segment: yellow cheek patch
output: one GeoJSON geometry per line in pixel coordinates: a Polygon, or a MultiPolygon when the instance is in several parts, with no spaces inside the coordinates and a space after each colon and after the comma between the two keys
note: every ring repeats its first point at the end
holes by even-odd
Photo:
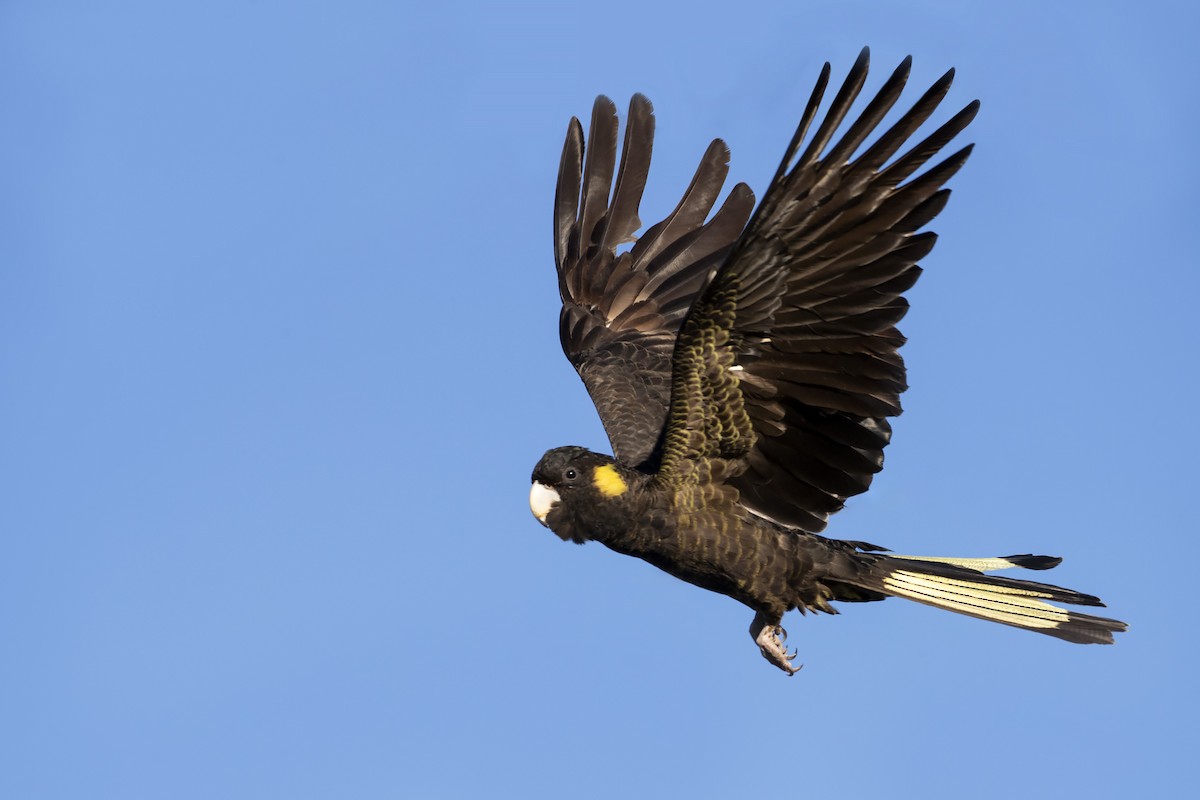
{"type": "Polygon", "coordinates": [[[618,497],[627,491],[628,487],[624,480],[613,465],[605,465],[595,469],[593,473],[593,482],[596,487],[605,497],[618,497]]]}

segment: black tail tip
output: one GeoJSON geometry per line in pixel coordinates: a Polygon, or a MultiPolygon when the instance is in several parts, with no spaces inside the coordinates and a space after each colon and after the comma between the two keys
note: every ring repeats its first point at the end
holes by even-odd
{"type": "Polygon", "coordinates": [[[1062,563],[1063,559],[1060,557],[1053,557],[1044,555],[1021,554],[1002,557],[1011,562],[1016,566],[1034,570],[1045,570],[1053,568],[1062,563]]]}

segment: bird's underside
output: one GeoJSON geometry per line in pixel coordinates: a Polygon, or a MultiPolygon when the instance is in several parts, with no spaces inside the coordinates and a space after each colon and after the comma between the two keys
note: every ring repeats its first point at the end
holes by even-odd
{"type": "Polygon", "coordinates": [[[1081,643],[1109,643],[1125,623],[1070,611],[1047,602],[1099,606],[1098,598],[1047,584],[985,574],[1014,567],[1048,569],[1060,559],[1028,555],[999,558],[917,558],[892,555],[868,543],[833,540],[819,534],[848,497],[865,491],[880,468],[906,383],[898,324],[908,308],[903,293],[914,284],[936,237],[922,228],[945,206],[950,193],[943,185],[967,161],[970,145],[929,164],[969,124],[978,107],[973,102],[929,133],[912,141],[950,88],[952,70],[884,128],[883,124],[909,77],[907,59],[853,118],[849,113],[867,78],[865,49],[822,116],[818,115],[831,71],[826,64],[777,173],[757,207],[749,187],[738,183],[713,213],[727,172],[728,148],[718,139],[710,145],[675,211],[639,236],[638,208],[650,165],[654,120],[650,102],[638,94],[631,102],[618,164],[616,109],[608,98],[597,98],[585,147],[581,123],[572,119],[563,151],[555,201],[554,250],[563,304],[559,332],[565,354],[583,379],[613,445],[613,458],[572,446],[548,451],[534,470],[530,504],[538,519],[566,541],[595,541],[653,564],[685,581],[735,598],[756,611],[750,632],[765,658],[789,674],[795,672],[780,623],[787,610],[836,612],[831,604],[899,597],[1081,643]]]}

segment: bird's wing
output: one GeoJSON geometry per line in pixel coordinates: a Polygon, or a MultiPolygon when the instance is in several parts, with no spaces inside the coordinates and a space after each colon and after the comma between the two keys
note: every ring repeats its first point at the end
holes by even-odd
{"type": "Polygon", "coordinates": [[[571,119],[561,159],[554,210],[554,246],[561,298],[560,337],[564,353],[581,376],[601,418],[617,459],[630,466],[642,466],[655,451],[665,424],[670,395],[671,359],[677,334],[688,309],[730,251],[749,218],[755,200],[749,189],[739,183],[713,217],[706,222],[727,176],[729,151],[721,140],[712,141],[683,197],[671,215],[638,237],[634,235],[641,223],[637,214],[650,163],[654,128],[653,107],[644,96],[635,95],[631,101],[619,168],[614,182],[618,123],[615,105],[603,95],[595,101],[586,152],[580,120],[571,119]]]}
{"type": "Polygon", "coordinates": [[[865,491],[882,465],[882,452],[892,433],[887,418],[901,413],[899,397],[906,387],[904,364],[897,350],[905,341],[895,327],[908,308],[904,295],[921,272],[916,262],[930,252],[936,235],[917,231],[943,208],[950,192],[941,186],[963,165],[970,146],[912,177],[973,119],[979,105],[973,102],[899,157],[894,157],[946,96],[954,71],[947,73],[869,147],[861,147],[899,97],[910,72],[907,58],[831,147],[830,143],[865,82],[869,55],[865,48],[822,120],[809,135],[829,79],[829,64],[825,67],[773,181],[743,235],[686,320],[676,346],[671,408],[661,456],[663,479],[687,475],[723,479],[739,490],[742,503],[758,514],[810,532],[820,531],[848,497],[865,491]]]}

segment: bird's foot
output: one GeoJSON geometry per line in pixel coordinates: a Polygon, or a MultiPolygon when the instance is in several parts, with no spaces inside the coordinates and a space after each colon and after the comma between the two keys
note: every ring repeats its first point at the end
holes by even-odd
{"type": "Polygon", "coordinates": [[[780,625],[769,622],[760,615],[757,615],[751,627],[751,633],[762,654],[768,661],[788,674],[792,675],[799,671],[803,665],[793,666],[791,662],[797,655],[797,651],[788,652],[784,645],[788,634],[780,625]]]}

